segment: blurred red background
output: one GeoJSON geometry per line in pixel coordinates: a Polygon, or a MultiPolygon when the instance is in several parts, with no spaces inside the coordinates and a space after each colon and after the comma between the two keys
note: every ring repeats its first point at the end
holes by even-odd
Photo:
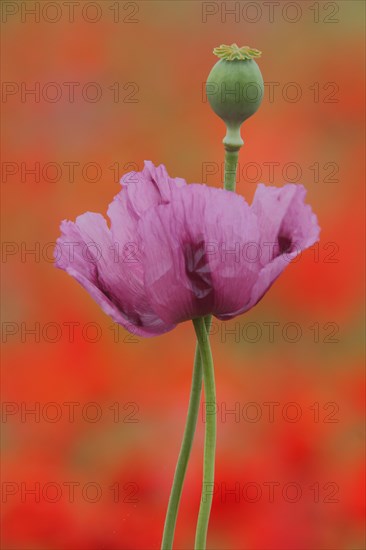
{"type": "MultiPolygon", "coordinates": [[[[201,93],[203,84],[215,60],[211,49],[221,43],[249,45],[264,52],[259,62],[266,84],[266,96],[258,113],[244,124],[238,192],[251,200],[258,180],[279,186],[286,181],[302,181],[322,229],[320,245],[307,252],[285,272],[266,297],[251,312],[229,323],[215,324],[212,339],[217,380],[218,416],[217,476],[207,548],[218,550],[354,550],[364,548],[363,446],[364,382],[362,334],[364,262],[363,209],[363,2],[106,2],[28,2],[3,2],[2,65],[3,152],[2,165],[3,316],[2,431],[2,548],[12,550],[147,550],[159,548],[167,503],[185,420],[195,342],[193,329],[188,322],[160,338],[141,340],[118,330],[76,282],[52,265],[52,249],[62,218],[72,219],[88,210],[103,213],[119,188],[118,179],[125,171],[142,167],[144,158],[166,165],[170,175],[221,187],[224,124],[213,114],[201,93]]],[[[176,549],[192,549],[200,495],[204,422],[201,416],[177,526],[176,549]]]]}

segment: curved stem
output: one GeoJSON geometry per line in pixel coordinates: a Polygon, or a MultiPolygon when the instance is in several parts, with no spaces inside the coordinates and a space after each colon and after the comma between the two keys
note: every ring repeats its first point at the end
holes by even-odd
{"type": "MultiPolygon", "coordinates": [[[[202,383],[202,367],[201,356],[198,343],[196,347],[192,380],[191,391],[185,428],[180,451],[177,463],[166,516],[161,550],[171,550],[173,543],[179,505],[184,481],[193,441],[196,428],[200,402],[202,383]]],[[[211,315],[204,318],[205,324],[205,330],[209,331],[211,324],[211,315]]]]}
{"type": "Polygon", "coordinates": [[[216,402],[214,372],[211,350],[203,317],[193,320],[202,360],[202,366],[204,382],[206,417],[203,475],[202,494],[196,532],[195,546],[195,550],[205,550],[207,534],[213,495],[214,485],[215,454],[216,444],[216,402]]]}

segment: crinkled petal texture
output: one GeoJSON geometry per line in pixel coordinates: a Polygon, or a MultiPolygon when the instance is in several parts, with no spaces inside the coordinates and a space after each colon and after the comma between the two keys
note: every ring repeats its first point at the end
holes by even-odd
{"type": "Polygon", "coordinates": [[[256,304],[292,259],[304,249],[315,243],[319,237],[319,226],[310,206],[304,203],[306,191],[302,186],[291,184],[278,188],[259,185],[251,207],[237,194],[199,184],[187,184],[182,178],[170,178],[162,165],[156,168],[151,162],[146,162],[144,171],[129,173],[121,179],[123,187],[109,207],[110,229],[102,215],[89,213],[78,217],[75,223],[64,221],[61,226],[62,233],[55,251],[57,267],[65,270],[83,285],[108,315],[131,332],[143,336],[153,336],[171,330],[177,323],[211,313],[220,319],[229,319],[246,311],[256,304]]]}
{"type": "Polygon", "coordinates": [[[109,206],[108,213],[110,220],[110,229],[102,215],[88,212],[78,217],[75,223],[63,221],[61,225],[62,236],[57,240],[55,252],[56,266],[64,270],[82,284],[104,311],[116,322],[138,336],[154,336],[171,330],[175,326],[166,323],[157,315],[150,303],[145,290],[141,244],[137,237],[137,225],[141,216],[155,205],[168,203],[174,191],[187,184],[182,178],[171,179],[163,166],[156,167],[150,162],[146,162],[144,170],[140,173],[134,172],[127,174],[122,180],[123,188],[109,206]]]}

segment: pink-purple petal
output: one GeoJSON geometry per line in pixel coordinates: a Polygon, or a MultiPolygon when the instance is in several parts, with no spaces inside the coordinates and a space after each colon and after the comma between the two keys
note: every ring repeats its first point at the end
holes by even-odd
{"type": "Polygon", "coordinates": [[[145,161],[144,168],[141,172],[132,172],[127,174],[120,179],[123,187],[121,194],[126,196],[126,202],[131,214],[138,219],[152,206],[169,203],[175,190],[178,188],[186,186],[185,180],[181,178],[170,178],[164,166],[155,167],[151,161],[145,161]]]}
{"type": "Polygon", "coordinates": [[[258,220],[261,249],[261,265],[265,265],[283,252],[286,246],[300,250],[308,246],[307,241],[316,242],[319,235],[319,229],[316,217],[313,213],[310,206],[304,203],[306,190],[302,185],[294,184],[287,184],[280,188],[258,184],[251,208],[256,215],[258,220]]]}
{"type": "MultiPolygon", "coordinates": [[[[116,247],[112,240],[110,231],[104,218],[99,214],[87,213],[78,217],[75,223],[69,222],[63,222],[61,228],[62,234],[57,243],[57,256],[56,265],[67,272],[82,284],[107,314],[135,335],[152,336],[171,330],[173,326],[167,326],[155,313],[151,308],[147,299],[143,284],[142,274],[131,268],[125,257],[116,254],[116,247]]],[[[121,229],[123,232],[123,223],[121,219],[121,229]]]]}
{"type": "Polygon", "coordinates": [[[310,206],[304,203],[306,191],[301,185],[288,184],[281,188],[258,186],[252,205],[248,206],[244,199],[236,194],[198,184],[187,185],[183,178],[171,178],[163,165],[156,167],[150,162],[146,162],[143,171],[130,173],[122,178],[122,189],[109,206],[110,228],[101,214],[87,213],[78,217],[75,223],[64,221],[61,226],[62,233],[56,249],[56,266],[66,271],[83,285],[108,315],[133,333],[145,336],[157,335],[172,329],[176,323],[211,313],[221,319],[229,319],[246,311],[257,303],[292,259],[304,249],[315,243],[319,237],[319,226],[310,206]]]}
{"type": "Polygon", "coordinates": [[[258,186],[252,206],[258,218],[259,232],[261,236],[262,256],[261,262],[263,266],[252,289],[251,297],[245,307],[238,310],[235,315],[241,314],[254,306],[264,295],[291,261],[303,251],[318,241],[320,230],[316,216],[312,211],[311,207],[304,202],[306,191],[302,185],[288,184],[281,188],[258,186]],[[284,242],[286,250],[280,249],[284,242]],[[269,249],[273,252],[267,256],[269,249]],[[269,242],[273,247],[266,246],[269,242]]]}
{"type": "Polygon", "coordinates": [[[149,298],[154,308],[165,321],[175,323],[188,319],[212,313],[216,315],[227,314],[245,304],[250,298],[250,291],[255,281],[260,267],[257,261],[249,261],[245,254],[248,243],[255,242],[258,235],[257,220],[242,197],[226,191],[195,184],[176,191],[174,198],[168,205],[160,205],[150,210],[139,222],[139,231],[144,248],[144,268],[145,284],[149,298]]]}

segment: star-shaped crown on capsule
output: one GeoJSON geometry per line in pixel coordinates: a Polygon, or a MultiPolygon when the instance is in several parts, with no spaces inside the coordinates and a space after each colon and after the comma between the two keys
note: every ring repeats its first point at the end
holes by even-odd
{"type": "Polygon", "coordinates": [[[213,53],[218,57],[227,61],[240,60],[248,60],[260,57],[262,52],[256,49],[251,48],[248,46],[239,47],[235,42],[231,46],[223,44],[218,47],[214,48],[213,53]]]}

